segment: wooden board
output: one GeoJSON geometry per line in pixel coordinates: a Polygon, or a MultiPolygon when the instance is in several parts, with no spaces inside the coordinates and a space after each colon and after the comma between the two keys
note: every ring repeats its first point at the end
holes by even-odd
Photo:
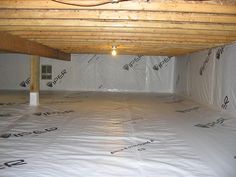
{"type": "MultiPolygon", "coordinates": [[[[142,0],[137,0],[115,3],[92,7],[85,7],[61,4],[50,0],[2,0],[0,4],[0,31],[21,37],[26,40],[41,44],[68,53],[110,53],[112,45],[116,45],[118,54],[130,54],[134,55],[138,54],[147,55],[182,55],[205,49],[229,44],[236,41],[236,2],[231,0],[187,1],[189,0],[154,0],[150,1],[142,0]]],[[[103,1],[88,0],[67,0],[68,3],[92,4],[103,1]]]]}
{"type": "Polygon", "coordinates": [[[39,55],[45,57],[62,60],[67,60],[68,62],[71,58],[70,54],[68,53],[63,52],[57,49],[52,48],[48,46],[37,43],[39,42],[30,41],[28,40],[14,35],[8,34],[4,32],[0,32],[0,50],[10,52],[16,53],[20,53],[34,55],[39,55]]]}

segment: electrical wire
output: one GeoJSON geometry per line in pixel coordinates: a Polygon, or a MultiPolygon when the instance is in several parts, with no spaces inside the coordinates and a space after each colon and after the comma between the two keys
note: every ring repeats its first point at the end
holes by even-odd
{"type": "Polygon", "coordinates": [[[116,3],[127,1],[132,1],[130,0],[109,0],[97,3],[92,4],[88,4],[72,3],[66,2],[62,0],[52,0],[52,1],[63,4],[68,5],[78,6],[83,7],[94,7],[103,5],[107,4],[111,4],[116,3]]]}

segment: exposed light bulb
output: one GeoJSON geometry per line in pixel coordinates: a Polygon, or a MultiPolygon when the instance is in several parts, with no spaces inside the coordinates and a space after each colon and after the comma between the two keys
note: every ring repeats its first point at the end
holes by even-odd
{"type": "Polygon", "coordinates": [[[116,56],[117,54],[116,50],[113,49],[112,52],[112,56],[116,56]]]}
{"type": "Polygon", "coordinates": [[[112,54],[111,52],[112,56],[116,56],[117,54],[116,50],[116,46],[112,46],[112,54]]]}

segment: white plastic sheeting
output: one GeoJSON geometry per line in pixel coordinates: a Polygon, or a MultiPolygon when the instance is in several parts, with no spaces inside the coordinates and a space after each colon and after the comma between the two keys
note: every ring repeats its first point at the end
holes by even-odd
{"type": "Polygon", "coordinates": [[[236,114],[236,82],[235,78],[236,74],[236,45],[234,44],[223,47],[217,48],[195,53],[184,57],[178,57],[176,60],[175,76],[176,84],[175,82],[176,93],[186,95],[197,101],[202,103],[207,104],[230,114],[236,114]]]}
{"type": "Polygon", "coordinates": [[[236,143],[235,139],[236,133],[236,122],[233,118],[224,116],[219,113],[187,100],[170,95],[144,94],[86,93],[50,93],[41,95],[41,106],[37,108],[31,107],[25,104],[25,97],[5,93],[1,96],[0,107],[0,177],[63,177],[68,176],[85,177],[83,176],[95,177],[99,176],[106,177],[228,177],[236,177],[236,143]]]}
{"type": "MultiPolygon", "coordinates": [[[[82,91],[115,91],[122,92],[120,91],[139,92],[159,92],[172,93],[173,91],[174,65],[175,61],[174,57],[170,58],[166,57],[131,56],[119,56],[113,57],[109,55],[72,55],[72,61],[70,62],[41,58],[41,65],[52,65],[52,80],[41,80],[41,90],[59,90],[82,91]]],[[[24,55],[1,54],[0,57],[0,81],[0,89],[28,89],[29,83],[29,59],[24,55]]]]}
{"type": "Polygon", "coordinates": [[[25,55],[13,54],[0,54],[0,88],[1,90],[14,89],[26,89],[26,87],[21,87],[20,84],[23,81],[27,80],[30,74],[29,61],[26,57],[25,55]]]}
{"type": "Polygon", "coordinates": [[[175,93],[182,95],[186,95],[187,91],[188,72],[188,56],[183,56],[185,57],[179,57],[175,58],[177,59],[175,63],[175,67],[174,82],[174,89],[175,93]]]}

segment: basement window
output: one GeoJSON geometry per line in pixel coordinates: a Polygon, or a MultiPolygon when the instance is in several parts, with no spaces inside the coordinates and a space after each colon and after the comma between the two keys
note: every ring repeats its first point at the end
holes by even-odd
{"type": "Polygon", "coordinates": [[[52,66],[50,65],[42,65],[41,70],[41,79],[44,80],[51,80],[52,78],[52,66]]]}

